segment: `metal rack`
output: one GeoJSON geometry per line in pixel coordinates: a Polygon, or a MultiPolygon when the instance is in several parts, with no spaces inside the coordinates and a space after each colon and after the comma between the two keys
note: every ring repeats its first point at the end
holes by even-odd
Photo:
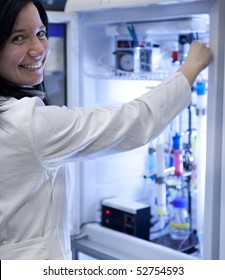
{"type": "Polygon", "coordinates": [[[172,74],[168,72],[128,72],[117,70],[111,70],[111,71],[104,68],[98,67],[97,68],[90,70],[85,73],[89,78],[107,80],[107,79],[112,80],[145,80],[158,81],[162,81],[169,77],[172,74]]]}

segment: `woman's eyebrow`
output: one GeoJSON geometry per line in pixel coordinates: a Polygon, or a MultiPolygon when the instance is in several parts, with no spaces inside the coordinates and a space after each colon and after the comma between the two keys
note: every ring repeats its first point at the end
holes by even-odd
{"type": "Polygon", "coordinates": [[[26,30],[24,29],[14,29],[16,30],[12,30],[11,34],[23,32],[26,30]]]}
{"type": "MultiPolygon", "coordinates": [[[[17,33],[24,32],[27,30],[25,29],[15,29],[13,30],[12,30],[11,34],[17,33]]],[[[45,29],[46,29],[45,25],[41,25],[39,28],[40,30],[44,28],[45,29]]]]}

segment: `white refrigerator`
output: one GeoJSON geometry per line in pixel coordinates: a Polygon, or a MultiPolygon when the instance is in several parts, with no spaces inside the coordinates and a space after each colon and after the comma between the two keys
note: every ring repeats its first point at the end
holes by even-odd
{"type": "Polygon", "coordinates": [[[206,113],[205,129],[198,131],[198,118],[196,97],[193,97],[193,106],[183,112],[154,142],[134,151],[68,165],[68,179],[70,187],[68,193],[71,228],[71,242],[75,259],[86,258],[109,259],[225,259],[225,221],[222,215],[225,211],[225,148],[225,139],[224,86],[225,4],[223,0],[184,1],[154,0],[106,0],[68,0],[65,7],[65,12],[48,12],[50,22],[65,24],[67,96],[67,105],[72,108],[76,106],[91,107],[103,104],[127,102],[148,91],[170,75],[185,57],[191,39],[200,39],[209,44],[214,54],[213,63],[198,77],[206,82],[207,99],[204,109],[206,113]],[[191,128],[203,140],[203,153],[197,155],[197,163],[204,166],[200,171],[203,184],[197,193],[195,215],[192,221],[201,229],[201,236],[197,238],[197,251],[185,252],[164,242],[155,242],[156,239],[146,240],[125,232],[119,231],[102,225],[102,203],[115,197],[119,198],[123,205],[126,201],[152,203],[152,188],[146,182],[146,164],[149,158],[149,148],[160,142],[170,146],[171,131],[178,131],[188,138],[184,132],[191,128]],[[142,48],[137,58],[133,47],[142,48]],[[171,65],[171,53],[173,53],[173,62],[171,65]],[[193,119],[190,125],[190,111],[193,119]],[[139,45],[134,45],[136,38],[139,45]]]}

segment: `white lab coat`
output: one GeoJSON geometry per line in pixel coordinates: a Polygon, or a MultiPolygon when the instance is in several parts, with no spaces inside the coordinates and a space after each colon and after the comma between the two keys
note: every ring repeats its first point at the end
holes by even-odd
{"type": "Polygon", "coordinates": [[[176,73],[152,91],[133,101],[121,106],[103,106],[96,109],[89,109],[77,108],[72,110],[65,107],[45,106],[40,98],[36,97],[17,100],[13,98],[8,99],[0,98],[0,145],[1,149],[0,166],[0,259],[70,259],[71,255],[68,214],[65,185],[65,170],[63,166],[68,162],[86,159],[113,153],[118,153],[139,147],[147,143],[151,139],[157,136],[178,113],[190,104],[191,98],[191,91],[189,83],[181,73],[176,73]]]}

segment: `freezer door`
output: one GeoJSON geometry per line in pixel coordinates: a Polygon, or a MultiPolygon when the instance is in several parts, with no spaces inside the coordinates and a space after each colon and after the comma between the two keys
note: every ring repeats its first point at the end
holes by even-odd
{"type": "Polygon", "coordinates": [[[205,210],[204,214],[205,218],[204,228],[203,251],[203,259],[225,259],[225,228],[224,213],[225,207],[224,203],[225,191],[225,176],[224,172],[225,164],[224,158],[225,146],[225,119],[224,102],[225,98],[224,83],[224,71],[225,25],[222,23],[225,10],[225,2],[222,0],[214,1],[210,11],[210,45],[214,55],[213,63],[209,69],[208,107],[207,112],[208,117],[207,122],[207,143],[206,166],[205,206],[205,210]]]}

